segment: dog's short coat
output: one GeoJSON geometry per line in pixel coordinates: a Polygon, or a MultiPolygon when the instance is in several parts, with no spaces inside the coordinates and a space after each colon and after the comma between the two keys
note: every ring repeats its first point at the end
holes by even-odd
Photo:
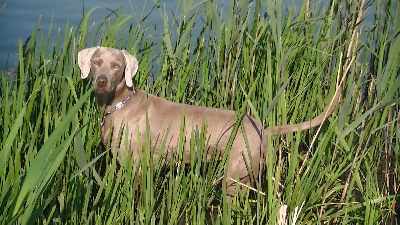
{"type": "MultiPolygon", "coordinates": [[[[157,146],[152,146],[153,156],[158,157],[159,153],[158,149],[162,139],[167,138],[167,151],[173,151],[178,144],[182,115],[184,115],[186,134],[186,159],[189,160],[189,140],[194,129],[200,130],[204,121],[207,125],[207,135],[209,152],[217,148],[223,151],[227,144],[238,115],[233,111],[206,107],[178,104],[135,89],[132,80],[138,69],[138,60],[126,51],[103,47],[94,47],[82,50],[78,54],[78,62],[81,72],[81,77],[85,78],[91,73],[95,92],[99,105],[106,106],[102,126],[102,141],[106,146],[110,132],[112,132],[111,143],[111,151],[115,149],[119,130],[126,132],[129,128],[130,148],[136,166],[139,158],[137,133],[139,133],[143,146],[146,135],[146,113],[150,130],[150,136],[152,145],[157,141],[157,146]],[[165,137],[168,127],[170,132],[165,137]]],[[[239,178],[241,183],[249,184],[250,178],[246,164],[250,165],[246,143],[243,133],[245,132],[253,166],[252,170],[256,175],[259,170],[259,164],[265,150],[260,148],[266,145],[266,132],[272,135],[283,134],[312,128],[322,123],[325,118],[331,114],[341,95],[337,94],[330,105],[317,117],[309,121],[298,124],[268,127],[262,136],[262,127],[251,117],[246,115],[241,119],[242,125],[238,130],[233,142],[227,164],[227,176],[234,179],[239,178]]],[[[231,186],[227,189],[229,194],[233,194],[235,188],[231,186]]],[[[123,143],[118,146],[121,152],[126,151],[123,143]]]]}

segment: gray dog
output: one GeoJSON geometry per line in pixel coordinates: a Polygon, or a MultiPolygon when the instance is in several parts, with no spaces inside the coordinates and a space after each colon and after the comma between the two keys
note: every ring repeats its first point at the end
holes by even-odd
{"type": "MultiPolygon", "coordinates": [[[[201,129],[203,121],[207,123],[208,154],[217,149],[223,151],[226,147],[235,123],[237,119],[237,115],[234,111],[175,103],[135,89],[132,80],[138,69],[138,60],[126,51],[103,47],[94,47],[82,50],[78,54],[78,62],[81,72],[81,77],[85,78],[91,73],[95,92],[99,104],[106,106],[101,129],[102,143],[107,146],[108,137],[112,131],[111,144],[112,153],[118,147],[121,152],[131,151],[134,159],[134,164],[138,165],[139,156],[138,149],[138,134],[144,150],[146,131],[146,115],[147,115],[153,152],[153,156],[159,157],[160,141],[154,146],[156,140],[167,140],[167,148],[164,154],[168,151],[175,151],[180,133],[182,114],[184,118],[186,131],[186,145],[185,160],[190,163],[189,141],[193,130],[201,129]],[[116,143],[120,129],[130,140],[130,149],[124,149],[124,143],[116,143]]],[[[332,101],[331,105],[315,118],[309,121],[298,124],[268,127],[262,137],[262,127],[252,118],[246,115],[241,120],[242,125],[238,130],[233,142],[227,162],[227,174],[228,178],[238,179],[241,183],[249,184],[250,178],[247,165],[251,165],[248,157],[251,157],[253,166],[252,171],[258,175],[260,161],[266,149],[266,132],[272,135],[283,134],[304,130],[320,125],[332,112],[339,99],[339,93],[332,101]],[[247,151],[246,142],[250,151],[250,156],[247,151]]],[[[233,185],[227,189],[228,194],[233,194],[235,189],[233,185]]]]}

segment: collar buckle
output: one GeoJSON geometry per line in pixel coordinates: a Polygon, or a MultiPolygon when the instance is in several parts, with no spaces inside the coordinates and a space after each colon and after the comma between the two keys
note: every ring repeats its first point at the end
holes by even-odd
{"type": "Polygon", "coordinates": [[[101,127],[104,125],[106,116],[110,115],[111,114],[117,110],[118,109],[122,108],[133,96],[133,94],[134,96],[136,92],[134,89],[133,92],[123,101],[117,103],[114,108],[104,113],[104,115],[102,121],[100,125],[101,125],[101,127]]]}

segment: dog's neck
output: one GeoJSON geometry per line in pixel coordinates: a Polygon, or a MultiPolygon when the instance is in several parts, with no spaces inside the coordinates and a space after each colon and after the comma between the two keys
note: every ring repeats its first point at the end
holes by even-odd
{"type": "Polygon", "coordinates": [[[134,86],[130,87],[126,86],[125,81],[124,79],[123,81],[119,83],[115,91],[114,92],[106,93],[96,93],[96,97],[99,108],[100,109],[110,110],[111,108],[115,107],[118,103],[123,101],[130,96],[135,89],[135,87],[134,86]]]}

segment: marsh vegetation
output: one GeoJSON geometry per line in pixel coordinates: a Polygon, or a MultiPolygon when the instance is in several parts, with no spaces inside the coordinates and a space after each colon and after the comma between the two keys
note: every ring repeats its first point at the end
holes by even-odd
{"type": "MultiPolygon", "coordinates": [[[[148,12],[115,11],[98,23],[88,24],[92,10],[87,13],[77,28],[71,28],[67,22],[63,37],[59,31],[42,32],[38,27],[29,39],[19,47],[19,64],[13,79],[7,79],[7,72],[3,71],[1,81],[0,128],[2,132],[0,143],[0,223],[5,224],[203,224],[248,224],[305,223],[376,224],[399,223],[400,202],[399,185],[400,151],[399,99],[400,15],[398,1],[378,0],[372,3],[364,0],[334,1],[325,9],[313,2],[305,1],[298,11],[294,6],[282,9],[282,1],[260,1],[232,0],[224,13],[215,1],[201,1],[181,0],[172,18],[167,16],[162,6],[154,7],[164,19],[164,25],[157,25],[157,29],[163,29],[161,42],[154,39],[153,28],[141,25],[148,12]],[[165,166],[162,159],[154,159],[155,163],[151,163],[151,144],[147,144],[140,161],[141,177],[126,156],[119,166],[107,146],[103,146],[100,139],[99,113],[89,81],[80,79],[76,58],[78,50],[97,45],[126,49],[138,58],[140,66],[134,81],[138,88],[176,102],[235,110],[239,113],[247,113],[264,125],[292,124],[313,118],[329,104],[339,83],[343,82],[342,99],[334,113],[319,127],[309,131],[269,137],[264,169],[254,187],[230,199],[225,196],[226,184],[218,182],[224,175],[224,161],[215,160],[205,164],[201,160],[207,138],[202,131],[194,132],[190,150],[195,156],[189,165],[182,165],[182,155],[178,151],[165,166]],[[366,26],[363,22],[367,9],[372,15],[372,24],[366,26]],[[56,43],[48,41],[56,35],[56,43]]],[[[179,149],[185,146],[182,138],[179,149]]]]}

